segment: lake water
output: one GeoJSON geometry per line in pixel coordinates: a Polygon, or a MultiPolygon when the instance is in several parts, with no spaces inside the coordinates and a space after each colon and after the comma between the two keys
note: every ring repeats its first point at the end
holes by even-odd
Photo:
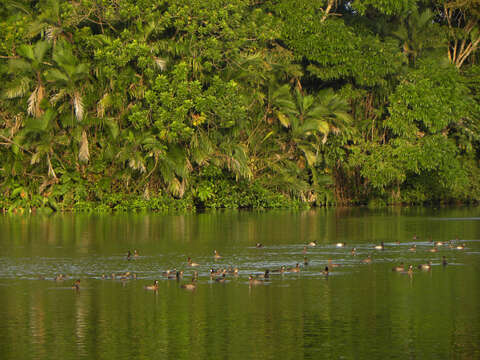
{"type": "Polygon", "coordinates": [[[480,208],[396,208],[375,211],[364,209],[322,209],[302,212],[282,211],[257,212],[247,211],[223,211],[185,215],[131,214],[100,215],[66,214],[0,217],[0,359],[386,359],[480,359],[480,208]],[[238,277],[228,273],[223,283],[210,277],[210,270],[230,267],[239,269],[238,277]],[[262,274],[268,268],[271,272],[270,279],[253,284],[247,279],[251,275],[262,274]],[[402,262],[416,267],[412,274],[391,271],[402,262]],[[199,272],[194,291],[182,289],[180,284],[191,283],[193,270],[199,272]],[[185,270],[183,278],[169,278],[162,273],[168,269],[185,270]],[[282,266],[293,267],[300,263],[300,272],[274,273],[282,266]],[[430,252],[435,241],[450,241],[454,248],[447,245],[438,246],[438,252],[430,252]],[[159,282],[158,291],[145,290],[156,278],[159,282]],[[417,266],[432,261],[431,270],[422,272],[417,266]],[[136,249],[140,256],[127,260],[126,253],[136,249]],[[199,266],[189,268],[186,257],[191,257],[199,266]],[[309,247],[304,255],[304,245],[314,240],[318,245],[309,247]],[[75,279],[80,279],[79,291],[71,287],[75,279]],[[329,276],[322,272],[330,259],[329,276]],[[66,274],[66,280],[54,280],[58,274],[66,274]],[[222,255],[218,260],[212,256],[215,249],[222,255]],[[336,247],[337,242],[346,242],[346,247],[336,247]],[[375,249],[383,240],[384,250],[375,249]],[[370,254],[372,263],[363,262],[370,254]],[[444,256],[449,265],[441,265],[444,256]],[[129,279],[120,279],[128,271],[129,279]],[[465,249],[455,248],[464,243],[465,249]]]}

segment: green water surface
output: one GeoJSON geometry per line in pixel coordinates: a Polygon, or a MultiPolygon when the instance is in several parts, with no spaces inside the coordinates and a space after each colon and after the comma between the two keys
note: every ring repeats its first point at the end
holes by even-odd
{"type": "Polygon", "coordinates": [[[276,211],[263,212],[226,211],[184,215],[132,214],[99,215],[67,214],[0,217],[0,359],[480,359],[480,208],[395,208],[375,211],[363,209],[322,209],[304,212],[276,211]],[[239,269],[238,277],[228,273],[225,283],[210,277],[210,270],[230,267],[239,269]],[[263,273],[267,268],[273,272],[270,279],[254,285],[249,282],[248,276],[263,273]],[[465,250],[438,245],[438,252],[430,252],[434,241],[451,241],[452,246],[465,244],[465,250]],[[416,266],[413,274],[394,272],[391,268],[402,263],[416,266]],[[181,284],[190,283],[194,269],[200,276],[193,291],[182,289],[181,284]],[[273,273],[282,266],[294,267],[297,262],[302,267],[299,273],[273,273]],[[184,270],[184,277],[169,279],[162,274],[168,269],[184,270]],[[417,265],[432,261],[431,271],[417,270],[417,265]],[[126,252],[137,249],[140,256],[127,261],[126,252]],[[159,282],[158,291],[145,290],[157,278],[159,282]],[[322,273],[329,260],[338,267],[330,266],[328,277],[322,273]],[[189,256],[200,265],[194,268],[188,266],[186,260],[189,256]],[[81,279],[79,291],[71,287],[75,279],[81,279]],[[310,246],[304,255],[304,245],[315,240],[318,246],[310,246]],[[57,274],[67,274],[67,280],[55,281],[57,274]],[[132,275],[127,280],[119,277],[127,271],[132,275]],[[369,254],[373,260],[371,264],[362,262],[369,254]],[[373,248],[384,241],[384,251],[373,248]],[[214,249],[223,256],[214,260],[214,249]],[[346,242],[346,247],[336,247],[337,242],[346,242]],[[262,243],[264,248],[256,248],[255,243],[262,243]],[[442,265],[443,255],[449,264],[442,265]],[[409,250],[415,244],[416,251],[409,250]]]}

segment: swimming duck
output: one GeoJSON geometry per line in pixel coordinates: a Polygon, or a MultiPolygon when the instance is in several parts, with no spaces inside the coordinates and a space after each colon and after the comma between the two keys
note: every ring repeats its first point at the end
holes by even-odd
{"type": "Polygon", "coordinates": [[[317,245],[316,241],[312,241],[307,244],[307,245],[313,247],[317,245]]]}
{"type": "Polygon", "coordinates": [[[257,275],[257,278],[269,279],[270,275],[269,274],[270,272],[268,268],[267,270],[264,270],[266,271],[262,274],[257,275]]]}
{"type": "Polygon", "coordinates": [[[392,268],[392,271],[399,272],[404,272],[405,270],[405,268],[403,262],[398,266],[396,266],[392,268]]]}
{"type": "Polygon", "coordinates": [[[81,289],[79,287],[80,283],[80,279],[77,279],[72,286],[73,289],[77,290],[81,289]]]}
{"type": "Polygon", "coordinates": [[[427,271],[431,270],[431,263],[430,261],[426,264],[422,264],[418,265],[418,269],[422,270],[427,271]]]}
{"type": "Polygon", "coordinates": [[[371,255],[368,255],[368,257],[362,260],[362,263],[370,263],[372,262],[371,255]]]}
{"type": "Polygon", "coordinates": [[[264,284],[264,281],[254,278],[251,274],[249,277],[249,281],[250,285],[255,285],[264,284]]]}
{"type": "Polygon", "coordinates": [[[158,289],[158,280],[155,280],[153,284],[154,285],[151,285],[145,286],[145,289],[148,290],[152,290],[157,291],[158,289]]]}
{"type": "Polygon", "coordinates": [[[199,266],[199,264],[192,261],[192,260],[189,256],[187,260],[189,266],[193,267],[198,266],[199,266]]]}
{"type": "Polygon", "coordinates": [[[346,243],[344,242],[340,242],[336,244],[336,247],[345,247],[346,245],[346,243]]]}
{"type": "Polygon", "coordinates": [[[412,275],[413,273],[413,266],[411,265],[409,265],[408,270],[406,272],[402,272],[405,274],[412,275]]]}
{"type": "Polygon", "coordinates": [[[278,269],[272,270],[272,273],[278,273],[283,274],[286,270],[286,269],[285,265],[282,265],[280,269],[278,269]]]}
{"type": "Polygon", "coordinates": [[[263,248],[263,244],[260,243],[256,243],[256,248],[263,248]]]}
{"type": "Polygon", "coordinates": [[[427,251],[434,253],[438,251],[438,248],[435,246],[427,251]]]}
{"type": "Polygon", "coordinates": [[[218,250],[214,250],[214,258],[217,259],[221,258],[220,254],[216,251],[218,250]]]}
{"type": "Polygon", "coordinates": [[[384,250],[384,242],[382,241],[380,245],[376,245],[374,248],[378,250],[384,250]]]}
{"type": "Polygon", "coordinates": [[[58,274],[55,278],[54,280],[57,281],[61,281],[65,280],[65,275],[61,274],[58,274]]]}
{"type": "Polygon", "coordinates": [[[226,274],[224,272],[221,277],[216,278],[215,281],[218,282],[222,283],[225,282],[226,278],[226,274]]]}
{"type": "Polygon", "coordinates": [[[445,266],[448,264],[448,263],[445,256],[443,256],[442,261],[442,265],[445,266]]]}
{"type": "Polygon", "coordinates": [[[138,257],[139,255],[138,251],[135,249],[134,252],[134,257],[138,257]]]}
{"type": "Polygon", "coordinates": [[[329,268],[327,265],[322,272],[322,274],[327,276],[328,274],[329,276],[329,268]]]}
{"type": "Polygon", "coordinates": [[[291,268],[287,271],[294,272],[300,272],[301,270],[298,262],[296,265],[296,267],[292,268],[291,268]]]}
{"type": "Polygon", "coordinates": [[[182,283],[181,288],[188,290],[195,290],[196,286],[196,284],[193,280],[191,283],[183,284],[182,283]]]}
{"type": "Polygon", "coordinates": [[[433,244],[435,244],[435,246],[443,246],[444,244],[445,243],[441,241],[437,241],[433,244]]]}
{"type": "Polygon", "coordinates": [[[462,250],[465,249],[466,245],[465,242],[464,244],[458,245],[457,244],[456,249],[462,250]]]}
{"type": "Polygon", "coordinates": [[[340,264],[336,264],[332,263],[332,261],[330,258],[328,261],[328,266],[332,268],[338,267],[342,266],[340,264]]]}
{"type": "Polygon", "coordinates": [[[352,256],[356,256],[356,248],[352,248],[351,253],[352,256]]]}
{"type": "Polygon", "coordinates": [[[233,275],[237,276],[239,271],[238,268],[234,268],[230,267],[228,271],[229,274],[233,274],[233,275]]]}
{"type": "Polygon", "coordinates": [[[413,245],[413,246],[409,248],[409,251],[413,251],[412,252],[416,251],[416,244],[413,245]]]}

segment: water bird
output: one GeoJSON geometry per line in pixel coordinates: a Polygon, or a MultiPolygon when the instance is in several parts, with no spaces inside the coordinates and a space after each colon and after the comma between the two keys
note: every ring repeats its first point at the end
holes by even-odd
{"type": "Polygon", "coordinates": [[[55,278],[54,280],[57,281],[61,281],[65,280],[65,275],[61,274],[58,274],[55,278]]]}
{"type": "Polygon", "coordinates": [[[465,249],[466,246],[465,242],[464,244],[458,245],[457,244],[456,249],[461,250],[465,249]]]}
{"type": "Polygon", "coordinates": [[[303,251],[304,254],[308,253],[307,252],[307,246],[304,246],[303,251]]]}
{"type": "Polygon", "coordinates": [[[440,241],[436,241],[435,244],[435,246],[443,246],[444,244],[444,242],[440,241]]]}
{"type": "Polygon", "coordinates": [[[72,286],[73,289],[78,290],[80,289],[79,284],[80,286],[80,279],[77,279],[72,286]]]}
{"type": "Polygon", "coordinates": [[[262,274],[257,275],[257,278],[269,279],[270,275],[269,274],[270,272],[268,268],[267,270],[264,270],[266,271],[262,274]]]}
{"type": "Polygon", "coordinates": [[[193,267],[198,266],[199,266],[199,264],[192,261],[192,260],[189,256],[187,260],[189,266],[193,267]]]}
{"type": "Polygon", "coordinates": [[[225,282],[226,278],[226,274],[224,272],[221,277],[215,279],[216,282],[220,282],[221,283],[225,282]]]}
{"type": "Polygon", "coordinates": [[[260,243],[256,243],[256,248],[263,248],[263,244],[260,243]]]}
{"type": "Polygon", "coordinates": [[[249,277],[249,281],[250,285],[255,285],[264,284],[264,282],[265,281],[254,278],[251,274],[249,277]]]}
{"type": "Polygon", "coordinates": [[[145,287],[146,290],[150,290],[157,291],[158,289],[158,280],[155,280],[153,284],[154,285],[150,285],[146,286],[145,287]]]}
{"type": "Polygon", "coordinates": [[[431,262],[429,261],[428,263],[424,264],[422,264],[418,265],[418,269],[422,270],[427,271],[431,270],[431,262]]]}
{"type": "Polygon", "coordinates": [[[128,250],[126,257],[127,260],[131,260],[132,255],[130,250],[128,250]]]}
{"type": "Polygon", "coordinates": [[[380,245],[376,245],[374,248],[378,250],[384,250],[384,242],[382,241],[380,245]]]}
{"type": "Polygon", "coordinates": [[[339,267],[342,265],[338,264],[332,263],[332,261],[330,258],[328,261],[328,266],[332,268],[339,267]]]}
{"type": "Polygon", "coordinates": [[[182,284],[181,287],[182,288],[188,290],[195,290],[196,286],[196,279],[195,277],[193,278],[191,283],[182,284]]]}
{"type": "Polygon", "coordinates": [[[438,248],[435,246],[427,251],[434,253],[438,251],[438,248]]]}
{"type": "Polygon", "coordinates": [[[283,274],[286,270],[285,265],[282,265],[280,269],[278,269],[272,270],[272,273],[278,273],[283,274]]]}
{"type": "Polygon", "coordinates": [[[308,265],[309,263],[309,261],[307,257],[305,255],[304,258],[304,265],[308,265]]]}
{"type": "Polygon", "coordinates": [[[307,245],[313,247],[317,245],[316,241],[312,241],[307,244],[307,245]]]}
{"type": "Polygon", "coordinates": [[[134,252],[134,257],[138,257],[139,255],[138,251],[135,249],[134,252]]]}
{"type": "Polygon", "coordinates": [[[362,260],[362,263],[370,263],[372,262],[371,255],[368,255],[368,257],[362,260]]]}
{"type": "Polygon", "coordinates": [[[418,238],[416,234],[414,234],[412,238],[413,240],[417,240],[418,238]]]}
{"type": "Polygon", "coordinates": [[[442,265],[445,266],[448,264],[448,263],[445,256],[443,256],[442,261],[442,265]]]}
{"type": "Polygon", "coordinates": [[[301,270],[298,262],[294,268],[291,268],[287,270],[290,272],[300,272],[301,270]]]}
{"type": "Polygon", "coordinates": [[[356,248],[352,248],[351,253],[352,256],[356,256],[356,248]]]}
{"type": "Polygon", "coordinates": [[[322,274],[326,276],[329,275],[329,268],[327,265],[322,272],[322,274]]]}
{"type": "Polygon", "coordinates": [[[234,274],[232,275],[237,276],[239,271],[238,268],[234,268],[230,267],[228,271],[229,274],[234,274]]]}
{"type": "Polygon", "coordinates": [[[221,256],[216,249],[215,251],[214,249],[214,258],[217,259],[221,258],[221,256]]]}
{"type": "Polygon", "coordinates": [[[403,272],[402,273],[402,274],[406,274],[410,276],[413,274],[413,266],[411,265],[409,265],[408,270],[403,272]]]}
{"type": "Polygon", "coordinates": [[[405,270],[405,268],[403,262],[398,266],[396,266],[392,268],[392,271],[399,272],[404,272],[405,270]]]}
{"type": "Polygon", "coordinates": [[[412,252],[416,251],[416,244],[413,245],[413,246],[409,248],[409,251],[413,251],[412,252]]]}
{"type": "Polygon", "coordinates": [[[336,247],[345,247],[346,245],[346,243],[344,242],[338,242],[340,243],[336,243],[336,247]]]}

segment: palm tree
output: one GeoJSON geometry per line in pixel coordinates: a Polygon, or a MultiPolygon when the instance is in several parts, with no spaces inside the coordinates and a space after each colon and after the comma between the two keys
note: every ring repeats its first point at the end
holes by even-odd
{"type": "Polygon", "coordinates": [[[19,47],[17,51],[20,58],[16,59],[10,59],[9,64],[9,71],[14,77],[13,82],[7,85],[5,93],[6,98],[11,99],[21,97],[29,94],[27,105],[27,113],[32,116],[37,118],[43,114],[40,105],[46,94],[44,74],[49,65],[45,60],[46,54],[50,47],[48,43],[44,41],[39,41],[34,45],[29,45],[25,44],[19,47]]]}

